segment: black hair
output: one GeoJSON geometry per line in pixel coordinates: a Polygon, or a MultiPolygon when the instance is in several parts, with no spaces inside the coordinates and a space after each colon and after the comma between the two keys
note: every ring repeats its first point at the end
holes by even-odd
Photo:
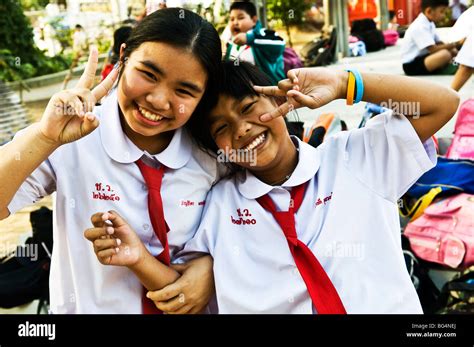
{"type": "Polygon", "coordinates": [[[241,10],[247,13],[251,18],[257,15],[257,13],[255,5],[253,3],[244,1],[235,1],[237,2],[233,2],[230,7],[230,11],[235,10],[241,10]]]}
{"type": "Polygon", "coordinates": [[[129,38],[132,31],[132,27],[130,26],[125,26],[118,28],[114,33],[114,41],[112,50],[112,54],[111,63],[114,64],[118,61],[120,54],[120,48],[123,43],[126,43],[127,39],[129,38]]]}
{"type": "MultiPolygon", "coordinates": [[[[188,10],[180,8],[166,8],[154,12],[147,16],[134,27],[126,43],[126,47],[121,58],[122,65],[138,47],[144,43],[149,42],[160,42],[168,44],[174,47],[186,49],[192,53],[203,66],[207,74],[207,83],[205,92],[198,105],[204,102],[212,95],[220,69],[220,64],[222,57],[221,42],[218,34],[214,27],[207,21],[198,15],[188,10]]],[[[120,70],[119,80],[124,70],[120,70]]]]}
{"type": "Polygon", "coordinates": [[[83,29],[83,28],[80,24],[76,24],[75,27],[75,29],[83,29]]]}
{"type": "Polygon", "coordinates": [[[260,96],[253,88],[254,85],[263,86],[272,86],[273,84],[270,78],[262,71],[254,65],[247,62],[226,61],[221,64],[219,77],[216,86],[216,90],[212,96],[204,102],[199,105],[195,116],[190,119],[188,128],[192,137],[201,149],[215,155],[218,149],[211,135],[208,118],[210,112],[217,104],[220,96],[228,96],[236,99],[241,100],[249,96],[260,96]]]}
{"type": "Polygon", "coordinates": [[[430,7],[432,8],[436,8],[442,6],[448,7],[449,5],[449,0],[422,0],[421,7],[423,12],[424,10],[430,7]]]}

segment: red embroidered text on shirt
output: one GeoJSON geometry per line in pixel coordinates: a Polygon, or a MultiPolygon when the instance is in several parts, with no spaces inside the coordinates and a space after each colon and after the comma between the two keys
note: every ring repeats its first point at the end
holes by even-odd
{"type": "Polygon", "coordinates": [[[315,208],[316,207],[324,203],[325,206],[332,198],[332,196],[333,192],[330,192],[332,193],[328,196],[323,198],[324,199],[318,198],[315,204],[315,208]]]}
{"type": "Polygon", "coordinates": [[[114,193],[114,191],[110,185],[106,185],[102,183],[96,183],[95,186],[95,191],[92,192],[92,198],[98,200],[99,200],[120,201],[120,197],[114,193]]]}
{"type": "Polygon", "coordinates": [[[248,209],[243,209],[242,211],[239,207],[239,209],[236,209],[236,210],[238,217],[234,218],[231,214],[231,222],[234,224],[240,225],[251,224],[256,224],[256,219],[252,218],[245,218],[248,217],[252,217],[252,215],[248,209]]]}
{"type": "Polygon", "coordinates": [[[181,200],[180,202],[180,206],[187,207],[191,206],[195,206],[197,204],[199,206],[203,206],[205,205],[205,201],[200,201],[196,203],[195,201],[187,200],[181,200]]]}

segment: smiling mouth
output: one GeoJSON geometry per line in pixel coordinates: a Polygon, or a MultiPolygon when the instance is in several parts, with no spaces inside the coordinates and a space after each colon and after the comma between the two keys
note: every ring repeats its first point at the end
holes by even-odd
{"type": "Polygon", "coordinates": [[[241,150],[247,151],[251,151],[259,149],[264,145],[267,139],[267,132],[263,132],[254,139],[253,141],[241,148],[241,150]]]}
{"type": "Polygon", "coordinates": [[[142,116],[146,119],[153,122],[158,122],[164,119],[165,119],[165,117],[161,115],[160,115],[150,112],[142,107],[138,105],[137,104],[137,108],[141,116],[142,116]]]}

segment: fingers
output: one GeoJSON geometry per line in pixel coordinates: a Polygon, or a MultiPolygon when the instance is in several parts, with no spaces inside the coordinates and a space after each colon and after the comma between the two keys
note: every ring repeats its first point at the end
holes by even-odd
{"type": "Polygon", "coordinates": [[[91,228],[86,230],[84,233],[85,238],[92,242],[96,240],[97,239],[102,239],[114,234],[114,231],[113,227],[107,226],[108,227],[91,228]]]}
{"type": "Polygon", "coordinates": [[[105,213],[103,212],[97,212],[91,216],[91,220],[92,224],[96,227],[101,227],[105,225],[108,218],[104,218],[105,213]]]}
{"type": "Polygon", "coordinates": [[[300,71],[299,69],[295,69],[293,70],[289,70],[287,74],[288,78],[291,82],[293,84],[298,84],[299,82],[298,75],[300,71]]]}
{"type": "Polygon", "coordinates": [[[108,220],[113,223],[112,224],[112,225],[117,228],[129,224],[115,211],[112,210],[107,212],[102,215],[102,219],[108,220]]]}
{"type": "Polygon", "coordinates": [[[186,304],[186,300],[185,299],[184,294],[181,294],[176,297],[168,301],[164,302],[155,302],[156,307],[162,311],[168,313],[173,313],[178,310],[182,309],[186,304]]]}
{"type": "Polygon", "coordinates": [[[108,94],[110,90],[111,90],[118,76],[119,72],[118,68],[114,68],[102,82],[95,87],[92,91],[93,96],[95,97],[96,101],[98,101],[108,94]]]}
{"type": "Polygon", "coordinates": [[[93,87],[98,63],[98,51],[96,47],[92,46],[90,52],[88,60],[84,71],[76,87],[83,88],[91,89],[93,87]]]}
{"type": "Polygon", "coordinates": [[[310,95],[306,95],[296,90],[293,90],[288,92],[288,96],[292,98],[298,103],[304,106],[314,109],[323,106],[321,101],[316,99],[314,96],[310,95]]]}
{"type": "Polygon", "coordinates": [[[294,109],[294,106],[288,102],[285,102],[277,108],[272,111],[269,113],[264,114],[260,116],[260,121],[265,122],[269,121],[278,117],[285,116],[286,114],[294,109]]]}
{"type": "Polygon", "coordinates": [[[116,255],[118,253],[117,248],[112,248],[108,249],[96,252],[99,262],[105,265],[109,265],[110,264],[112,260],[112,256],[116,255]]]}
{"type": "Polygon", "coordinates": [[[63,115],[63,114],[71,116],[77,115],[83,118],[84,114],[84,109],[83,104],[80,98],[71,91],[61,91],[57,96],[60,103],[55,105],[58,109],[55,110],[60,114],[63,115]]]}
{"type": "Polygon", "coordinates": [[[112,239],[97,239],[93,241],[94,247],[94,251],[97,253],[104,250],[109,249],[113,249],[117,252],[119,251],[119,247],[122,243],[120,239],[114,238],[110,238],[112,239]]]}
{"type": "Polygon", "coordinates": [[[264,87],[260,86],[253,86],[254,89],[257,93],[262,94],[269,96],[286,96],[286,91],[284,90],[282,90],[275,86],[268,86],[264,87]]]}
{"type": "Polygon", "coordinates": [[[147,293],[147,297],[152,300],[156,302],[164,302],[169,300],[179,295],[182,291],[182,287],[178,279],[177,281],[165,287],[160,290],[154,291],[150,291],[147,293]]]}

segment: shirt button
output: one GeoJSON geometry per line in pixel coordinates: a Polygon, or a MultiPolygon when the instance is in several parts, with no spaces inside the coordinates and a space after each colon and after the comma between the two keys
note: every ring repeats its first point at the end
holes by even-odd
{"type": "Polygon", "coordinates": [[[142,226],[145,231],[147,231],[149,228],[150,227],[149,224],[145,224],[147,223],[143,224],[143,226],[142,226]]]}

